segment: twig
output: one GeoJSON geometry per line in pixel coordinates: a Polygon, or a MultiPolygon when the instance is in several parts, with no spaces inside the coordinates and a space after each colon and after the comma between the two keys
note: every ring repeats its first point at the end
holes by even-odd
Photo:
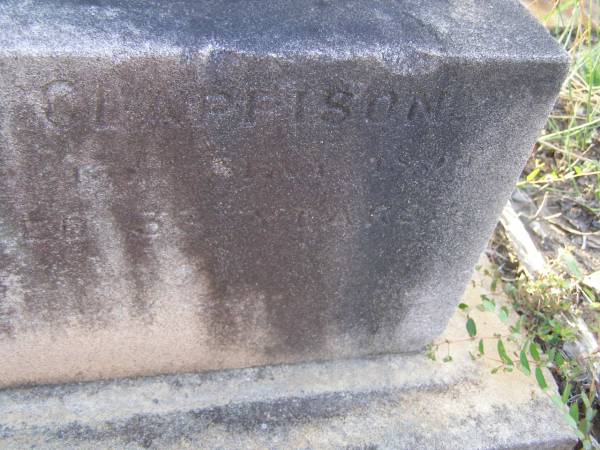
{"type": "Polygon", "coordinates": [[[581,236],[600,235],[600,231],[590,232],[581,232],[572,228],[553,221],[548,219],[549,218],[545,218],[543,219],[554,225],[572,234],[578,235],[581,236]]]}
{"type": "Polygon", "coordinates": [[[507,236],[513,245],[518,258],[523,266],[526,273],[530,278],[538,274],[546,273],[547,269],[543,255],[538,250],[522,222],[513,208],[510,202],[503,209],[500,220],[506,232],[507,236]]]}

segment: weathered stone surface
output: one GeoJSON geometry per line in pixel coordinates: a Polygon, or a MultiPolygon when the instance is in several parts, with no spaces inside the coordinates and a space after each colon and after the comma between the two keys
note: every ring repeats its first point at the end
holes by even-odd
{"type": "MultiPolygon", "coordinates": [[[[155,448],[160,449],[200,448],[214,449],[405,449],[410,450],[469,449],[571,450],[577,440],[558,409],[536,385],[534,379],[517,371],[492,375],[489,371],[498,364],[492,357],[473,361],[468,352],[477,346],[476,341],[465,341],[465,315],[457,311],[440,341],[453,340],[450,351],[455,360],[450,363],[434,362],[421,355],[384,356],[362,359],[232,370],[194,375],[185,375],[0,391],[0,447],[7,450],[28,448],[121,449],[155,448]]],[[[506,327],[494,314],[478,312],[474,306],[480,303],[480,294],[493,295],[480,286],[481,278],[477,275],[463,300],[470,305],[482,336],[507,333],[506,327]]],[[[549,374],[550,392],[556,389],[549,374]]],[[[494,341],[485,341],[492,348],[494,341]]]]}
{"type": "Polygon", "coordinates": [[[565,54],[515,1],[496,0],[488,2],[404,1],[59,1],[23,2],[11,0],[0,3],[0,385],[211,369],[416,350],[442,331],[550,108],[568,63],[565,54]]]}

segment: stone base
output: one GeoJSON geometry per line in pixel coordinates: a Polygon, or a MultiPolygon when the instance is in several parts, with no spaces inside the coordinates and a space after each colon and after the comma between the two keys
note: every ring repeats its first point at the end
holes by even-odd
{"type": "MultiPolygon", "coordinates": [[[[560,412],[529,378],[518,372],[491,374],[495,353],[490,340],[490,360],[472,360],[468,353],[477,343],[466,339],[464,314],[457,313],[439,342],[461,340],[450,345],[453,362],[430,361],[425,355],[386,355],[364,359],[245,369],[218,372],[98,382],[50,387],[25,388],[0,391],[0,447],[4,449],[43,448],[132,448],[248,448],[455,449],[570,449],[576,441],[560,412]]],[[[474,312],[480,334],[486,337],[502,331],[502,325],[492,315],[474,312]]],[[[464,298],[468,303],[478,303],[482,280],[477,277],[464,298]]],[[[440,360],[446,353],[445,344],[441,349],[440,360]]]]}

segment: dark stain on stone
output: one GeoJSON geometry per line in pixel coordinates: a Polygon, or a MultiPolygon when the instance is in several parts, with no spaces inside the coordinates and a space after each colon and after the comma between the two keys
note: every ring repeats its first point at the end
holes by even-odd
{"type": "MultiPolygon", "coordinates": [[[[222,345],[235,345],[244,335],[244,319],[239,320],[240,310],[260,310],[264,303],[268,331],[272,332],[273,351],[280,352],[302,351],[307,348],[319,348],[322,332],[322,304],[325,299],[316,259],[318,249],[308,241],[306,233],[297,227],[295,211],[310,200],[298,191],[300,183],[283,172],[286,164],[308,176],[310,171],[304,155],[289,152],[290,136],[278,122],[259,127],[251,121],[265,120],[264,113],[255,111],[248,117],[248,94],[254,90],[260,90],[261,86],[252,86],[254,73],[248,74],[248,63],[242,60],[232,63],[233,54],[224,53],[210,63],[202,81],[214,92],[231,92],[233,112],[228,111],[224,121],[220,116],[205,116],[212,111],[200,111],[213,129],[195,128],[191,141],[172,145],[178,130],[168,130],[159,137],[165,145],[160,156],[163,165],[171,164],[168,173],[173,191],[170,195],[174,211],[186,211],[189,223],[194,224],[182,235],[183,250],[199,271],[209,276],[211,302],[208,308],[209,316],[204,318],[217,342],[222,345]],[[251,173],[238,162],[245,158],[251,161],[251,173]],[[236,91],[245,84],[249,86],[241,93],[236,91]]],[[[271,93],[273,86],[266,86],[263,90],[271,93]]]]}
{"type": "MultiPolygon", "coordinates": [[[[31,110],[24,113],[35,132],[18,134],[23,146],[41,149],[28,155],[26,173],[44,170],[47,174],[39,189],[28,189],[31,228],[49,232],[44,214],[83,212],[105,209],[114,219],[126,258],[126,277],[133,288],[135,314],[152,321],[152,288],[160,275],[161,245],[178,245],[197,272],[209,281],[209,302],[198,308],[199,320],[208,325],[216,345],[246,346],[245,322],[257,314],[265,316],[268,342],[259,350],[280,357],[318,352],[326,343],[328,326],[353,336],[368,347],[376,336],[391,334],[406,314],[404,286],[416,286],[430,253],[422,246],[435,231],[429,212],[414,206],[441,192],[422,180],[423,171],[436,172],[435,162],[447,151],[436,142],[437,128],[443,125],[435,116],[448,75],[442,70],[417,80],[411,75],[393,75],[379,65],[322,59],[274,61],[272,57],[244,56],[231,52],[213,52],[207,62],[166,62],[144,57],[106,68],[102,63],[86,68],[85,83],[70,82],[66,73],[53,85],[50,132],[42,131],[31,110]],[[93,195],[105,195],[100,205],[77,195],[87,175],[93,195]],[[83,179],[53,181],[61,174],[81,170],[74,161],[87,161],[83,179]]],[[[34,260],[44,271],[36,279],[89,283],[94,279],[92,258],[98,254],[89,228],[76,217],[62,229],[75,228],[82,237],[81,243],[61,241],[55,237],[36,242],[34,260]],[[63,255],[78,252],[74,265],[57,275],[55,265],[64,264],[63,255]]],[[[92,317],[101,305],[88,305],[84,299],[76,314],[92,317]]]]}
{"type": "Polygon", "coordinates": [[[0,163],[4,170],[11,169],[17,173],[13,176],[0,178],[0,199],[7,238],[17,240],[21,254],[3,258],[2,270],[20,276],[24,298],[24,306],[29,315],[45,321],[60,321],[70,314],[95,320],[100,316],[107,306],[87,289],[93,286],[96,277],[93,259],[99,255],[95,239],[88,226],[87,210],[74,189],[73,169],[69,161],[84,144],[84,136],[64,132],[37,115],[32,105],[24,102],[15,104],[7,118],[15,145],[23,149],[18,155],[12,154],[5,149],[0,163]]]}
{"type": "MultiPolygon", "coordinates": [[[[401,294],[380,286],[379,296],[387,300],[374,299],[374,283],[381,282],[383,273],[392,274],[392,267],[384,268],[390,258],[373,262],[374,246],[387,245],[380,235],[365,230],[367,207],[374,203],[375,190],[381,189],[381,180],[365,178],[369,153],[377,156],[390,141],[383,139],[373,147],[380,129],[362,133],[367,92],[360,92],[355,85],[328,81],[353,68],[350,64],[326,62],[281,63],[281,75],[264,77],[265,58],[254,58],[215,53],[204,69],[202,82],[217,92],[227,92],[245,85],[244,91],[232,94],[234,113],[223,120],[219,117],[206,117],[212,129],[196,128],[190,148],[172,144],[176,131],[164,130],[160,138],[164,144],[160,157],[164,164],[174,161],[169,184],[175,190],[169,195],[178,211],[187,210],[196,227],[183,235],[184,250],[191,261],[199,261],[197,269],[208,274],[211,285],[211,301],[208,323],[217,342],[228,345],[244,336],[238,311],[265,307],[270,345],[265,351],[280,355],[317,351],[326,343],[326,326],[330,325],[351,333],[373,335],[380,333],[380,326],[391,327],[402,314],[401,294]],[[247,92],[267,92],[280,99],[281,107],[248,117],[247,92]],[[306,92],[305,86],[312,88],[303,103],[305,121],[294,122],[295,92],[306,92]],[[332,124],[325,113],[345,119],[332,124]],[[390,301],[396,304],[397,312],[390,317],[390,301]],[[296,80],[304,80],[300,88],[295,86],[296,80]],[[341,91],[344,97],[331,96],[341,91]]],[[[390,129],[405,118],[392,118],[390,129]]]]}
{"type": "MultiPolygon", "coordinates": [[[[145,8],[110,0],[101,3],[120,6],[114,19],[84,13],[90,5],[64,0],[40,3],[45,18],[105,36],[100,24],[108,26],[132,48],[152,48],[156,42],[184,50],[179,55],[151,54],[120,59],[71,56],[5,59],[1,79],[10,110],[3,113],[2,162],[0,173],[15,173],[2,179],[0,196],[8,234],[24,249],[22,261],[10,256],[3,269],[23,274],[27,313],[41,321],[61,322],[65,314],[98,324],[120,298],[94,293],[93,287],[115,269],[95,231],[112,234],[126,260],[116,276],[132,285],[136,315],[152,320],[155,287],[165,290],[167,250],[180,253],[209,291],[207,297],[184,299],[196,307],[199,324],[212,335],[208,347],[270,356],[271,363],[325,356],[333,342],[341,353],[347,340],[350,353],[414,350],[442,326],[484,241],[482,230],[490,227],[525,158],[522,149],[556,91],[567,60],[552,60],[546,43],[546,64],[508,40],[502,51],[514,52],[515,59],[481,60],[448,35],[439,34],[435,23],[398,7],[397,2],[330,2],[336,18],[323,22],[322,3],[285,1],[268,6],[269,15],[242,2],[177,2],[168,7],[156,2],[145,8]],[[442,311],[420,329],[405,321],[421,302],[436,302],[442,311]],[[520,125],[521,137],[499,136],[508,116],[520,125]],[[441,285],[434,293],[419,292],[436,264],[434,275],[441,285]],[[479,188],[465,190],[463,177],[469,177],[479,188]]],[[[31,26],[27,18],[16,17],[15,33],[31,26]]],[[[489,47],[496,59],[500,50],[492,41],[489,47]]]]}
{"type": "Polygon", "coordinates": [[[105,439],[118,439],[126,444],[137,444],[144,448],[159,448],[163,445],[174,442],[179,442],[183,439],[197,439],[201,433],[213,426],[224,426],[228,433],[247,432],[272,433],[273,428],[281,428],[302,424],[306,424],[330,418],[341,417],[362,409],[367,409],[373,401],[385,401],[386,393],[353,394],[341,392],[308,398],[289,398],[271,401],[263,401],[203,409],[181,413],[154,415],[139,415],[120,422],[108,422],[99,427],[92,427],[74,423],[52,434],[59,440],[70,441],[101,441],[105,439]]]}

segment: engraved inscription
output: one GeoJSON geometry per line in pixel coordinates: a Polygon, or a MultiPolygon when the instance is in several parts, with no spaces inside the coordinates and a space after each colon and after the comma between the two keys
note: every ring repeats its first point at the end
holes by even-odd
{"type": "Polygon", "coordinates": [[[296,122],[300,122],[304,120],[305,116],[304,107],[305,109],[305,101],[307,93],[304,91],[295,91],[295,107],[294,118],[296,122]]]}
{"type": "Polygon", "coordinates": [[[59,127],[67,127],[72,126],[76,123],[79,110],[77,103],[77,94],[75,90],[73,82],[64,80],[56,80],[47,84],[44,89],[45,103],[45,115],[48,121],[52,124],[59,127]]]}
{"type": "Polygon", "coordinates": [[[419,97],[415,97],[412,102],[408,114],[408,119],[412,121],[419,119],[417,118],[422,118],[425,120],[427,120],[431,112],[431,109],[428,103],[419,97]]]}
{"type": "Polygon", "coordinates": [[[99,127],[106,127],[105,106],[105,94],[104,89],[102,85],[98,85],[96,91],[96,96],[95,117],[96,125],[99,127]]]}
{"type": "Polygon", "coordinates": [[[372,94],[369,98],[366,115],[368,120],[375,122],[384,122],[394,111],[398,100],[396,92],[391,91],[381,94],[372,94]]]}
{"type": "Polygon", "coordinates": [[[267,118],[277,112],[278,108],[278,101],[276,97],[266,92],[259,92],[253,91],[248,94],[246,113],[246,121],[251,124],[255,123],[258,116],[258,120],[267,118]]]}
{"type": "Polygon", "coordinates": [[[75,83],[67,80],[54,80],[43,87],[45,102],[44,112],[47,120],[56,127],[72,127],[87,120],[97,131],[128,126],[128,121],[136,121],[136,126],[153,127],[159,125],[169,127],[220,125],[249,127],[269,121],[283,121],[299,123],[309,122],[332,126],[339,125],[350,120],[374,125],[383,124],[391,120],[427,123],[433,113],[430,105],[435,103],[435,99],[427,98],[423,95],[400,95],[401,89],[381,89],[377,87],[351,88],[310,89],[310,87],[292,88],[276,85],[271,88],[241,90],[237,88],[221,88],[201,87],[199,96],[190,96],[182,92],[160,91],[138,92],[136,103],[127,105],[128,97],[121,95],[123,103],[112,98],[118,94],[118,90],[105,88],[100,82],[88,95],[75,89],[75,83]],[[141,116],[131,115],[129,111],[139,107],[138,102],[145,102],[150,105],[146,115],[141,116]],[[106,110],[108,103],[112,107],[109,115],[106,110]]]}
{"type": "Polygon", "coordinates": [[[331,123],[338,123],[343,121],[348,118],[352,111],[352,102],[354,95],[353,93],[346,91],[328,91],[325,96],[326,110],[321,115],[322,119],[331,123]]]}
{"type": "Polygon", "coordinates": [[[233,114],[233,105],[232,96],[225,92],[217,92],[206,95],[204,98],[204,110],[206,116],[214,118],[223,118],[233,114]]]}
{"type": "Polygon", "coordinates": [[[87,231],[87,219],[76,214],[71,214],[64,217],[51,217],[42,212],[36,210],[29,213],[26,218],[22,220],[24,238],[29,241],[48,241],[56,239],[65,239],[69,242],[75,242],[85,240],[87,231]]]}

